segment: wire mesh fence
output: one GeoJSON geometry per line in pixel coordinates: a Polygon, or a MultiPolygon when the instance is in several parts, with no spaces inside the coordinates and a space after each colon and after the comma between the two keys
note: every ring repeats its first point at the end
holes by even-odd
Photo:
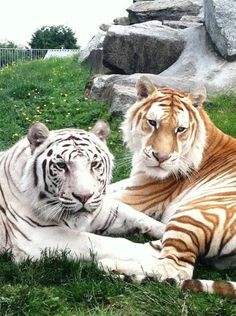
{"type": "Polygon", "coordinates": [[[62,57],[71,56],[79,53],[79,50],[75,49],[30,49],[8,48],[0,48],[0,68],[4,66],[11,65],[15,63],[23,62],[38,59],[43,59],[53,57],[62,57]]]}

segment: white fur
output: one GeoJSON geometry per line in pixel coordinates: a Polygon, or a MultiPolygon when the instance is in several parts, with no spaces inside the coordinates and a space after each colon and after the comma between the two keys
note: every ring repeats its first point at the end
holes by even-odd
{"type": "MultiPolygon", "coordinates": [[[[10,248],[15,256],[16,261],[28,257],[35,259],[39,258],[42,251],[49,249],[53,250],[57,249],[61,250],[68,249],[70,256],[90,260],[92,253],[96,254],[97,258],[101,259],[107,256],[114,256],[125,261],[133,252],[139,252],[142,247],[120,238],[109,238],[96,235],[89,232],[105,234],[123,234],[137,230],[142,233],[146,233],[156,238],[160,238],[163,234],[165,225],[141,213],[122,203],[103,196],[103,192],[110,180],[112,167],[112,157],[106,145],[99,140],[95,135],[79,130],[66,129],[58,131],[51,131],[42,144],[31,148],[26,137],[0,156],[0,204],[1,208],[0,225],[0,250],[10,248]],[[41,168],[44,161],[56,160],[58,154],[67,162],[69,172],[60,171],[58,176],[60,180],[52,194],[44,190],[45,186],[45,175],[41,168]],[[99,172],[100,168],[92,170],[93,154],[97,154],[96,159],[101,162],[106,158],[107,170],[102,176],[99,172]],[[83,142],[83,137],[90,141],[89,147],[93,152],[82,150],[83,146],[77,146],[72,137],[81,137],[83,142]],[[82,207],[82,203],[71,196],[72,191],[78,195],[93,194],[84,204],[85,212],[82,207]],[[69,198],[73,205],[65,217],[61,207],[65,198],[69,198]],[[40,199],[40,192],[46,192],[48,204],[42,202],[42,196],[40,199]],[[60,144],[63,139],[67,139],[66,144],[71,146],[62,148],[60,144]],[[101,153],[95,152],[94,146],[99,146],[101,153]],[[35,172],[37,168],[37,185],[35,185],[35,172]],[[48,155],[49,149],[53,149],[53,154],[48,155]],[[52,205],[50,201],[56,202],[57,206],[52,205]],[[100,181],[104,179],[105,188],[100,181]]],[[[49,178],[46,177],[46,181],[49,188],[51,184],[49,178]]],[[[54,172],[56,166],[52,165],[52,169],[54,172]]]]}

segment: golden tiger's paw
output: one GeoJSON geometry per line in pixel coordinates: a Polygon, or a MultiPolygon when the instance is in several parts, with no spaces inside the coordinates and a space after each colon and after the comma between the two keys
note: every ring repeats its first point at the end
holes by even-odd
{"type": "Polygon", "coordinates": [[[166,260],[161,260],[155,259],[155,262],[151,260],[143,260],[139,262],[130,260],[127,261],[117,260],[107,258],[105,259],[99,260],[99,268],[103,270],[108,273],[115,273],[119,277],[125,281],[142,283],[149,280],[166,281],[170,282],[171,281],[178,283],[181,281],[192,278],[192,269],[188,268],[184,268],[178,269],[169,262],[161,262],[166,260]]]}

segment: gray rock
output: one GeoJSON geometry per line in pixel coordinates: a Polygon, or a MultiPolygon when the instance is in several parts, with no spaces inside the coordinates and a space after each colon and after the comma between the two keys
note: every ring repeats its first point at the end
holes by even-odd
{"type": "Polygon", "coordinates": [[[133,0],[133,3],[140,2],[151,1],[155,1],[153,0],[133,0]]]}
{"type": "Polygon", "coordinates": [[[111,26],[111,24],[106,24],[104,23],[100,25],[99,28],[101,31],[106,32],[108,31],[111,26]]]}
{"type": "Polygon", "coordinates": [[[196,23],[202,23],[203,21],[202,17],[198,15],[199,16],[185,15],[183,16],[182,16],[180,20],[181,22],[196,23]]]}
{"type": "Polygon", "coordinates": [[[167,20],[169,21],[164,20],[163,23],[163,25],[165,25],[175,29],[183,29],[191,27],[199,26],[200,24],[201,23],[193,22],[187,22],[183,21],[179,20],[181,21],[177,21],[167,20]]]}
{"type": "Polygon", "coordinates": [[[180,20],[182,16],[187,14],[190,15],[199,15],[202,5],[200,0],[156,0],[154,1],[145,1],[137,2],[130,6],[127,10],[129,14],[129,19],[131,24],[144,22],[152,20],[161,20],[159,21],[168,20],[180,20]]]}
{"type": "Polygon", "coordinates": [[[130,23],[130,22],[128,17],[118,17],[113,20],[114,25],[129,25],[130,23]]]}
{"type": "Polygon", "coordinates": [[[179,57],[184,47],[184,40],[181,34],[183,33],[163,25],[158,20],[145,23],[127,26],[112,26],[106,35],[103,46],[103,64],[110,69],[112,73],[130,74],[138,72],[148,72],[158,74],[173,64],[179,57]]]}
{"type": "Polygon", "coordinates": [[[227,60],[236,60],[236,0],[205,0],[204,3],[205,21],[205,25],[208,32],[219,53],[227,60]]]}
{"type": "Polygon", "coordinates": [[[93,99],[105,101],[110,105],[109,112],[112,113],[124,114],[133,102],[134,102],[136,93],[135,84],[137,76],[135,75],[128,76],[124,75],[100,75],[102,76],[97,76],[93,79],[86,88],[85,95],[93,99]]]}
{"type": "Polygon", "coordinates": [[[103,66],[103,43],[105,38],[106,32],[102,31],[99,31],[89,42],[85,49],[81,50],[79,57],[79,62],[83,63],[84,61],[88,66],[90,71],[92,72],[103,73],[107,73],[107,69],[103,66]]]}
{"type": "MultiPolygon", "coordinates": [[[[222,57],[215,53],[213,46],[209,42],[208,37],[203,26],[183,30],[186,41],[186,45],[184,50],[177,62],[159,75],[145,74],[159,86],[167,86],[186,91],[190,91],[197,86],[201,85],[205,85],[209,93],[219,93],[236,92],[236,62],[227,62],[222,57]]],[[[87,92],[90,97],[102,100],[106,102],[110,105],[110,112],[124,113],[136,99],[136,95],[135,84],[138,78],[142,75],[137,73],[129,76],[123,75],[98,76],[92,83],[90,88],[87,92]]]]}

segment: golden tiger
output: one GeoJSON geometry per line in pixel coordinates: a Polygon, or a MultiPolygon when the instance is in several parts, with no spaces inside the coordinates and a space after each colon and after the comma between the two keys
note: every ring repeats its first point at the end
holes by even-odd
{"type": "Polygon", "coordinates": [[[113,258],[107,258],[99,261],[105,270],[113,270],[120,274],[129,276],[137,281],[142,281],[147,277],[152,277],[160,281],[172,279],[176,281],[180,288],[220,294],[236,298],[236,282],[228,282],[204,280],[192,280],[194,266],[199,258],[211,259],[218,268],[226,268],[234,266],[236,262],[236,140],[232,137],[225,134],[216,127],[203,108],[203,104],[206,99],[206,88],[198,88],[192,93],[181,92],[168,88],[158,88],[146,77],[142,75],[137,84],[137,90],[139,99],[128,111],[122,126],[125,141],[133,154],[131,177],[110,187],[110,191],[118,191],[112,194],[115,198],[132,207],[149,215],[161,220],[166,226],[161,245],[158,241],[147,243],[146,248],[150,247],[148,256],[138,252],[131,260],[117,260],[113,258]]]}

